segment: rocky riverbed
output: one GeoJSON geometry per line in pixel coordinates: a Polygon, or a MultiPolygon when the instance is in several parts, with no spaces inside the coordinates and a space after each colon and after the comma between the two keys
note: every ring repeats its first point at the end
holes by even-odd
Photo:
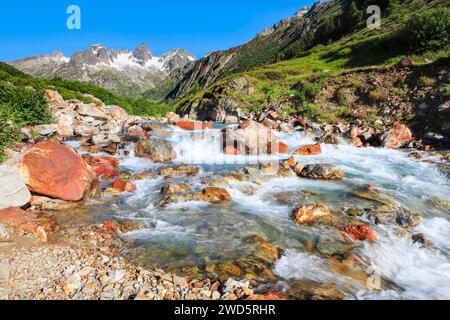
{"type": "Polygon", "coordinates": [[[48,91],[47,96],[57,124],[23,129],[24,143],[10,150],[9,160],[1,166],[0,203],[0,297],[7,299],[368,299],[450,298],[450,249],[448,245],[450,184],[448,178],[449,152],[433,151],[431,146],[421,148],[406,125],[398,124],[376,135],[347,124],[319,126],[304,119],[277,119],[274,113],[254,120],[228,118],[225,124],[194,122],[171,113],[164,119],[144,119],[129,116],[117,106],[105,106],[100,100],[90,104],[64,100],[55,92],[48,91]]]}

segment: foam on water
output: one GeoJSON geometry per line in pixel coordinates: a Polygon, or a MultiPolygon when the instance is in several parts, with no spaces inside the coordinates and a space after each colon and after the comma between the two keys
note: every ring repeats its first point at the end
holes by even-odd
{"type": "MultiPolygon", "coordinates": [[[[450,298],[450,221],[445,212],[429,204],[430,198],[450,199],[450,182],[435,166],[408,157],[407,153],[401,151],[375,148],[357,148],[343,141],[341,145],[322,145],[323,154],[305,157],[295,156],[301,163],[330,163],[336,165],[346,172],[347,178],[343,181],[321,181],[295,178],[265,179],[259,183],[233,182],[227,188],[234,202],[226,207],[209,206],[206,202],[189,202],[160,207],[162,179],[144,180],[136,182],[138,189],[134,194],[123,194],[112,208],[115,217],[135,219],[145,221],[149,228],[128,234],[130,238],[155,245],[155,251],[169,243],[183,244],[189,249],[191,259],[196,245],[207,247],[210,255],[219,256],[222,251],[240,249],[239,236],[256,233],[268,236],[277,235],[270,239],[286,250],[282,258],[276,264],[274,270],[280,278],[332,282],[352,290],[358,299],[399,299],[450,298]],[[390,227],[376,227],[379,240],[364,245],[362,252],[378,269],[381,274],[402,287],[404,291],[384,290],[380,292],[365,291],[351,280],[331,270],[325,259],[303,252],[302,235],[325,231],[312,228],[299,228],[290,221],[291,204],[277,201],[275,194],[310,192],[312,199],[318,199],[337,211],[350,201],[353,206],[365,201],[350,195],[367,182],[378,187],[378,193],[388,195],[402,206],[423,214],[423,223],[413,232],[422,232],[432,243],[431,248],[423,248],[409,240],[397,237],[390,227]],[[242,191],[249,186],[255,189],[250,195],[242,191]]],[[[222,153],[222,132],[216,129],[203,132],[190,132],[174,127],[170,139],[178,156],[176,163],[201,165],[201,178],[211,178],[219,172],[238,164],[234,169],[260,161],[278,161],[289,156],[271,155],[261,157],[227,156],[222,153]]],[[[122,155],[121,169],[137,173],[157,169],[162,166],[145,159],[135,158],[132,147],[122,155]]],[[[276,133],[281,140],[287,144],[292,152],[302,145],[314,143],[314,138],[301,132],[276,133]]],[[[184,180],[195,190],[205,187],[201,179],[197,177],[184,180]]]]}
{"type": "Polygon", "coordinates": [[[450,262],[448,256],[433,248],[423,248],[419,245],[407,239],[399,238],[391,233],[387,236],[381,237],[375,242],[371,244],[367,244],[364,253],[372,262],[377,268],[382,275],[386,276],[404,289],[403,292],[386,291],[381,293],[367,292],[359,292],[359,297],[369,299],[384,299],[388,298],[399,299],[450,299],[450,262]]]}
{"type": "Polygon", "coordinates": [[[429,240],[433,243],[433,245],[444,251],[448,254],[450,253],[450,222],[446,219],[439,217],[432,218],[424,219],[421,225],[416,228],[417,231],[424,233],[429,240]]]}
{"type": "Polygon", "coordinates": [[[332,281],[336,279],[336,274],[329,271],[327,266],[326,261],[317,256],[307,253],[289,249],[284,254],[276,263],[274,270],[275,274],[285,279],[289,280],[291,279],[316,281],[320,282],[327,281],[332,281]]]}

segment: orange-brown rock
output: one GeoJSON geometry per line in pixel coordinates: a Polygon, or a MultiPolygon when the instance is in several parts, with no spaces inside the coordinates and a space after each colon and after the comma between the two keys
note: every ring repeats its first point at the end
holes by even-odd
{"type": "Polygon", "coordinates": [[[270,142],[268,145],[268,153],[271,154],[289,154],[289,148],[285,143],[281,142],[270,142]]]}
{"type": "Polygon", "coordinates": [[[224,149],[224,154],[227,155],[233,155],[235,156],[239,154],[238,149],[236,147],[232,146],[226,146],[224,149]]]}
{"type": "Polygon", "coordinates": [[[277,292],[269,291],[264,294],[260,295],[253,295],[247,298],[246,300],[253,301],[278,301],[289,300],[289,298],[285,295],[281,293],[277,292]]]}
{"type": "Polygon", "coordinates": [[[366,225],[351,225],[347,226],[339,227],[339,231],[340,230],[347,234],[352,240],[357,241],[362,241],[366,240],[370,241],[374,241],[376,240],[376,236],[373,230],[370,226],[366,225]]]}
{"type": "Polygon", "coordinates": [[[178,121],[177,121],[176,125],[180,128],[184,130],[192,131],[197,130],[203,130],[212,129],[212,125],[210,123],[194,121],[182,120],[178,121]]]}
{"type": "Polygon", "coordinates": [[[317,219],[327,216],[331,215],[331,211],[325,205],[321,204],[315,204],[311,205],[304,206],[295,210],[292,214],[292,218],[295,223],[300,225],[313,222],[317,219]]]}
{"type": "Polygon", "coordinates": [[[116,179],[113,184],[113,188],[117,189],[123,192],[133,192],[137,190],[137,188],[134,184],[129,181],[127,181],[120,179],[116,179]]]}
{"type": "Polygon", "coordinates": [[[100,157],[84,156],[83,158],[93,169],[96,174],[98,178],[109,178],[118,176],[119,172],[118,167],[120,159],[112,157],[100,157]]]}
{"type": "Polygon", "coordinates": [[[98,180],[94,171],[73,149],[53,141],[48,140],[36,144],[29,149],[19,163],[18,168],[28,187],[32,192],[68,201],[79,201],[88,196],[92,195],[98,185],[98,180]]]}
{"type": "Polygon", "coordinates": [[[35,213],[12,207],[0,210],[0,224],[1,224],[14,229],[18,233],[27,232],[32,234],[40,239],[42,243],[46,243],[48,239],[47,238],[47,234],[53,231],[55,224],[55,218],[53,215],[45,213],[35,213]]]}
{"type": "Polygon", "coordinates": [[[396,124],[393,128],[383,135],[381,143],[383,147],[397,149],[402,147],[412,140],[413,136],[409,128],[402,124],[396,124]]]}
{"type": "Polygon", "coordinates": [[[231,201],[231,197],[227,190],[223,189],[224,188],[210,187],[206,187],[203,192],[203,196],[206,202],[213,204],[219,204],[229,202],[231,201]]]}
{"type": "Polygon", "coordinates": [[[294,168],[296,165],[296,161],[294,157],[291,157],[285,161],[284,164],[289,167],[294,168]]]}
{"type": "Polygon", "coordinates": [[[298,155],[305,156],[318,155],[322,153],[321,146],[318,144],[314,145],[307,145],[303,146],[294,152],[298,155]]]}
{"type": "Polygon", "coordinates": [[[161,191],[162,194],[172,195],[175,194],[180,194],[185,193],[190,191],[190,187],[188,185],[184,184],[178,184],[172,183],[174,184],[168,184],[164,185],[161,191]]]}

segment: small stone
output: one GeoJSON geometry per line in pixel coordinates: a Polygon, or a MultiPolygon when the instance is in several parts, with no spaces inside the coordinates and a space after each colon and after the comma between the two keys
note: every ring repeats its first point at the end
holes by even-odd
{"type": "Polygon", "coordinates": [[[109,280],[111,283],[115,283],[121,281],[125,276],[125,271],[121,270],[115,270],[110,272],[109,273],[109,280]]]}

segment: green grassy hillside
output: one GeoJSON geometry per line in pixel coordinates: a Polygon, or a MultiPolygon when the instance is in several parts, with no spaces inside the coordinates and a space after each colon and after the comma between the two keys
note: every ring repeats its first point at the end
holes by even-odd
{"type": "Polygon", "coordinates": [[[20,140],[20,128],[24,126],[50,123],[52,120],[50,115],[47,110],[47,103],[43,97],[44,90],[49,89],[57,90],[66,100],[73,99],[77,99],[86,102],[92,102],[83,94],[89,94],[101,99],[106,105],[117,105],[123,108],[130,114],[144,116],[158,116],[163,115],[170,109],[166,106],[157,104],[148,100],[142,99],[135,99],[119,96],[105,89],[90,84],[56,79],[52,80],[42,79],[37,79],[25,74],[6,64],[0,62],[0,159],[2,161],[3,149],[12,142],[20,140]]]}

